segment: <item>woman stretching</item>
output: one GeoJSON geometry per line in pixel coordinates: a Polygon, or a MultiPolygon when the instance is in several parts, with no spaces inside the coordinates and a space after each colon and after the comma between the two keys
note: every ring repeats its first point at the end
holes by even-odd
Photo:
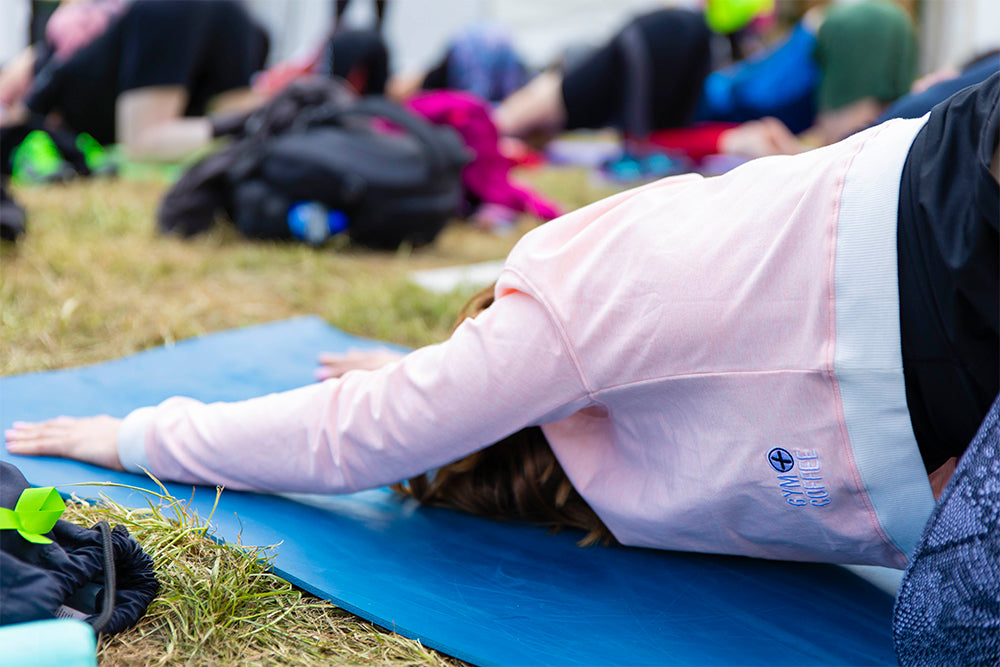
{"type": "Polygon", "coordinates": [[[462,322],[450,338],[371,371],[355,370],[317,384],[242,402],[206,404],[182,397],[130,413],[123,421],[106,417],[15,424],[5,436],[13,454],[63,456],[136,472],[143,468],[162,479],[264,491],[344,493],[398,482],[420,500],[488,515],[587,529],[595,540],[608,533],[625,545],[766,557],[904,567],[934,503],[934,491],[973,436],[998,390],[998,137],[1000,74],[951,98],[923,119],[890,121],[828,147],[795,156],[763,158],[714,179],[691,175],[669,178],[595,203],[534,230],[518,243],[482,313],[462,322]]]}

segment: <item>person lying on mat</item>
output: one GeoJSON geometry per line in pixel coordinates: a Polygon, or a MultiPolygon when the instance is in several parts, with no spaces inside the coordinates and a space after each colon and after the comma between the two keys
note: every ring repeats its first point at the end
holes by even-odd
{"type": "Polygon", "coordinates": [[[125,416],[16,423],[5,435],[12,454],[61,456],[181,482],[272,492],[344,493],[391,484],[422,501],[488,516],[583,529],[589,542],[612,538],[625,545],[782,559],[905,566],[940,488],[998,392],[998,290],[1000,78],[999,74],[956,95],[922,119],[894,120],[807,154],[757,159],[716,178],[687,175],[667,178],[587,206],[527,233],[510,254],[494,290],[471,304],[472,312],[444,342],[315,384],[242,402],[205,404],[180,396],[125,416]]]}

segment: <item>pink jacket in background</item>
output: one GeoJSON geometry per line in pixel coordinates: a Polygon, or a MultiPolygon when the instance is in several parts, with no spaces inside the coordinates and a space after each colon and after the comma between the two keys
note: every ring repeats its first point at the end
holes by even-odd
{"type": "Polygon", "coordinates": [[[112,20],[116,19],[124,10],[126,4],[120,0],[89,0],[85,2],[62,3],[52,14],[45,26],[45,38],[53,47],[55,57],[61,60],[67,60],[80,49],[90,43],[106,31],[112,20]]]}
{"type": "Polygon", "coordinates": [[[121,432],[119,454],[130,470],[141,464],[160,478],[256,490],[343,493],[396,482],[459,458],[527,425],[540,424],[572,483],[622,543],[629,545],[773,558],[903,566],[933,506],[933,495],[913,435],[906,405],[900,349],[895,233],[900,172],[921,120],[889,122],[829,147],[796,156],[759,159],[713,179],[692,175],[670,178],[600,201],[533,230],[511,252],[490,309],[461,325],[447,342],[415,351],[395,365],[249,401],[207,405],[179,397],[128,415],[121,432]]]}
{"type": "Polygon", "coordinates": [[[465,189],[485,203],[499,205],[519,213],[528,213],[547,221],[561,214],[560,206],[514,180],[510,174],[513,164],[499,149],[499,134],[490,117],[490,108],[488,104],[473,94],[460,91],[433,91],[419,94],[407,101],[407,108],[435,124],[450,126],[456,130],[473,153],[473,159],[462,171],[462,181],[465,189]]]}

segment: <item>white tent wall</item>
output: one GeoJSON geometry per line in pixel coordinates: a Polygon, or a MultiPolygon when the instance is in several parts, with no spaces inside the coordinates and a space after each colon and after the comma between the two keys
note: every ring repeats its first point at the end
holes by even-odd
{"type": "Polygon", "coordinates": [[[29,0],[0,0],[0,65],[4,64],[20,52],[27,46],[30,27],[30,21],[31,13],[29,0]]]}
{"type": "Polygon", "coordinates": [[[333,0],[244,0],[251,12],[267,30],[270,38],[269,64],[299,57],[320,44],[329,30],[333,14],[333,0]]]}
{"type": "MultiPolygon", "coordinates": [[[[598,44],[609,37],[633,14],[664,4],[698,5],[701,0],[675,0],[672,4],[650,0],[467,0],[388,0],[385,35],[391,49],[394,71],[420,70],[434,65],[442,56],[450,37],[470,22],[489,20],[508,26],[518,50],[532,67],[543,67],[572,45],[598,44]]],[[[947,64],[956,64],[987,49],[1000,46],[1000,0],[919,0],[921,51],[920,69],[923,73],[947,64]]],[[[301,55],[318,46],[331,25],[333,0],[245,0],[255,15],[267,26],[272,38],[271,63],[301,55]]],[[[31,0],[0,0],[0,65],[27,46],[31,0]]],[[[371,25],[374,15],[374,0],[351,0],[344,21],[353,26],[371,25]]]]}
{"type": "MultiPolygon", "coordinates": [[[[505,27],[511,35],[516,50],[531,68],[542,68],[556,60],[570,46],[602,44],[634,15],[668,3],[654,0],[620,0],[614,3],[603,0],[564,0],[560,1],[514,0],[390,0],[387,12],[387,37],[399,62],[396,68],[400,70],[421,69],[434,65],[443,55],[450,37],[471,20],[494,22],[505,27]],[[450,19],[440,27],[423,22],[423,17],[431,8],[450,19]],[[448,8],[468,8],[478,5],[478,13],[462,22],[454,20],[460,13],[448,8]],[[427,29],[414,30],[413,25],[426,25],[427,29]]],[[[693,4],[693,2],[676,2],[671,4],[693,4]]]]}
{"type": "Polygon", "coordinates": [[[1000,0],[922,0],[920,4],[921,71],[928,72],[945,65],[957,65],[989,49],[1000,48],[1000,0]]]}
{"type": "MultiPolygon", "coordinates": [[[[385,16],[384,36],[390,47],[393,72],[423,70],[434,66],[443,56],[449,40],[464,27],[475,22],[490,21],[504,25],[511,33],[518,51],[531,67],[543,67],[559,56],[566,47],[578,44],[598,44],[607,39],[634,14],[666,3],[655,0],[622,0],[612,3],[602,0],[569,0],[540,2],[528,0],[388,0],[385,16]]],[[[331,27],[333,0],[246,0],[254,13],[269,28],[272,38],[272,62],[296,56],[315,47],[331,27]]],[[[371,26],[374,22],[374,0],[351,0],[343,18],[346,24],[353,27],[371,26]]],[[[680,1],[671,4],[694,4],[698,0],[680,1]]]]}
{"type": "MultiPolygon", "coordinates": [[[[506,26],[512,35],[518,51],[531,67],[540,68],[550,63],[568,47],[576,45],[599,44],[609,37],[634,14],[667,4],[697,7],[701,0],[621,0],[614,2],[602,0],[388,0],[384,35],[391,48],[393,72],[422,70],[434,65],[442,57],[450,37],[470,23],[490,20],[506,26]]],[[[926,72],[947,64],[956,64],[986,49],[1000,46],[1000,0],[919,0],[921,50],[920,71],[926,72]]],[[[246,0],[256,14],[272,31],[272,62],[301,53],[319,43],[331,24],[333,0],[246,0]]],[[[347,24],[357,27],[373,25],[375,0],[351,0],[344,19],[347,24]]]]}

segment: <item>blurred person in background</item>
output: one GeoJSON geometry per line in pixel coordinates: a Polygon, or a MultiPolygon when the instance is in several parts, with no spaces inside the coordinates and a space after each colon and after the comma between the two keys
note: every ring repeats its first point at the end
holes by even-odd
{"type": "MultiPolygon", "coordinates": [[[[494,117],[502,133],[519,138],[548,138],[560,130],[619,126],[635,140],[652,138],[655,145],[689,150],[693,141],[699,154],[730,153],[751,157],[799,152],[807,147],[832,143],[870,124],[893,101],[907,92],[916,72],[916,35],[911,17],[897,4],[884,0],[866,0],[856,3],[818,6],[806,14],[787,35],[771,47],[722,69],[711,58],[712,1],[703,12],[670,8],[637,18],[601,49],[562,71],[545,71],[499,106],[494,117]],[[693,124],[707,122],[716,123],[708,128],[700,125],[694,135],[687,131],[693,124]],[[804,132],[800,142],[794,135],[804,132]]],[[[724,26],[731,31],[769,10],[770,4],[760,3],[740,19],[724,26]]]]}
{"type": "Polygon", "coordinates": [[[2,124],[8,128],[42,122],[47,126],[90,135],[102,145],[119,143],[129,158],[168,161],[178,159],[207,144],[219,131],[209,114],[250,108],[261,101],[249,89],[251,76],[264,65],[270,41],[265,31],[250,17],[242,3],[235,0],[140,0],[127,4],[109,0],[94,0],[63,4],[53,14],[47,26],[45,43],[31,48],[6,69],[0,91],[4,105],[2,124]]]}

